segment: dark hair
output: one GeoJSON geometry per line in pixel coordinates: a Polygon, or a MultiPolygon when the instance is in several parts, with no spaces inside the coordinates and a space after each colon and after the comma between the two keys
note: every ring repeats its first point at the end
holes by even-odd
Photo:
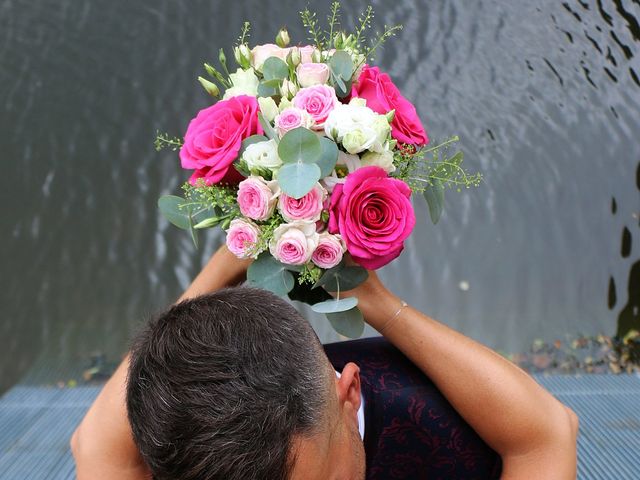
{"type": "Polygon", "coordinates": [[[329,367],[320,342],[308,322],[300,316],[292,306],[269,292],[246,288],[233,288],[179,303],[153,320],[135,341],[131,354],[126,396],[127,409],[135,441],[156,479],[213,479],[236,480],[266,479],[275,480],[287,478],[291,467],[291,442],[294,435],[311,435],[321,428],[326,412],[329,367]]]}

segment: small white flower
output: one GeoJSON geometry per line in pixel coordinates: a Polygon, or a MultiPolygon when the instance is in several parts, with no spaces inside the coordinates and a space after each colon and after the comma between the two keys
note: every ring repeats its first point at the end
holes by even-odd
{"type": "Polygon", "coordinates": [[[378,166],[384,169],[388,173],[393,173],[396,169],[395,165],[393,164],[394,156],[392,151],[388,150],[385,150],[381,152],[366,152],[361,158],[361,166],[378,166]]]}
{"type": "Polygon", "coordinates": [[[248,146],[243,153],[242,157],[247,164],[248,170],[263,168],[267,168],[273,170],[278,168],[282,165],[282,161],[278,155],[276,141],[272,139],[271,140],[254,143],[248,146]]]}
{"type": "Polygon", "coordinates": [[[233,86],[227,89],[223,97],[223,101],[232,97],[242,95],[257,96],[259,81],[252,68],[245,70],[238,68],[235,73],[231,73],[230,76],[231,82],[233,86]]]}
{"type": "Polygon", "coordinates": [[[279,112],[278,107],[272,97],[259,97],[258,100],[260,110],[264,116],[267,121],[272,122],[278,113],[279,112]]]}

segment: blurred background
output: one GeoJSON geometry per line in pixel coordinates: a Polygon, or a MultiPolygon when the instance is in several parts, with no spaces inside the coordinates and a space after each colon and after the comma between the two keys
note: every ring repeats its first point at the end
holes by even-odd
{"type": "MultiPolygon", "coordinates": [[[[459,133],[467,169],[484,173],[484,182],[476,189],[447,192],[445,212],[438,226],[431,225],[424,199],[416,198],[418,225],[402,257],[380,272],[392,289],[418,308],[492,347],[508,353],[524,350],[537,338],[549,341],[578,333],[614,335],[619,327],[640,324],[640,63],[638,55],[640,4],[637,0],[401,0],[393,2],[351,0],[344,5],[343,27],[350,28],[368,2],[376,8],[375,29],[401,22],[406,27],[380,51],[376,61],[416,105],[432,141],[459,133]]],[[[157,129],[181,137],[194,113],[212,102],[196,82],[204,61],[215,61],[218,48],[232,46],[245,19],[253,22],[251,44],[271,42],[279,27],[287,24],[294,43],[307,43],[298,16],[307,0],[249,1],[107,0],[0,0],[0,135],[1,175],[0,392],[27,376],[56,381],[55,368],[85,369],[96,364],[118,362],[131,336],[147,317],[176,299],[223,238],[219,231],[209,231],[199,249],[195,249],[188,234],[169,225],[160,215],[155,204],[161,194],[176,193],[189,174],[180,168],[177,153],[154,151],[153,143],[157,129]]],[[[324,342],[338,339],[324,319],[311,319],[324,342]]],[[[323,18],[329,1],[313,3],[323,18]]]]}

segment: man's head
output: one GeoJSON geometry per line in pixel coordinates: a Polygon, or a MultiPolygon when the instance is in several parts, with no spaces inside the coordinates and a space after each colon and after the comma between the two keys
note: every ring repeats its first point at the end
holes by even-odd
{"type": "Polygon", "coordinates": [[[310,324],[287,303],[266,291],[244,288],[228,289],[180,303],[150,322],[134,343],[131,355],[126,401],[135,441],[156,479],[223,479],[360,480],[364,478],[364,449],[358,433],[357,412],[361,401],[358,367],[348,363],[338,380],[310,324]]]}

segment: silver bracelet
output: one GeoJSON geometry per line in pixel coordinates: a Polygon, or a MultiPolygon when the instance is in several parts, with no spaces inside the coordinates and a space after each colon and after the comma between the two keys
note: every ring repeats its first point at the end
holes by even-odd
{"type": "Polygon", "coordinates": [[[390,318],[380,330],[379,332],[380,334],[384,334],[384,332],[399,316],[401,312],[404,308],[408,306],[408,304],[403,300],[401,300],[401,305],[391,318],[390,318]]]}

